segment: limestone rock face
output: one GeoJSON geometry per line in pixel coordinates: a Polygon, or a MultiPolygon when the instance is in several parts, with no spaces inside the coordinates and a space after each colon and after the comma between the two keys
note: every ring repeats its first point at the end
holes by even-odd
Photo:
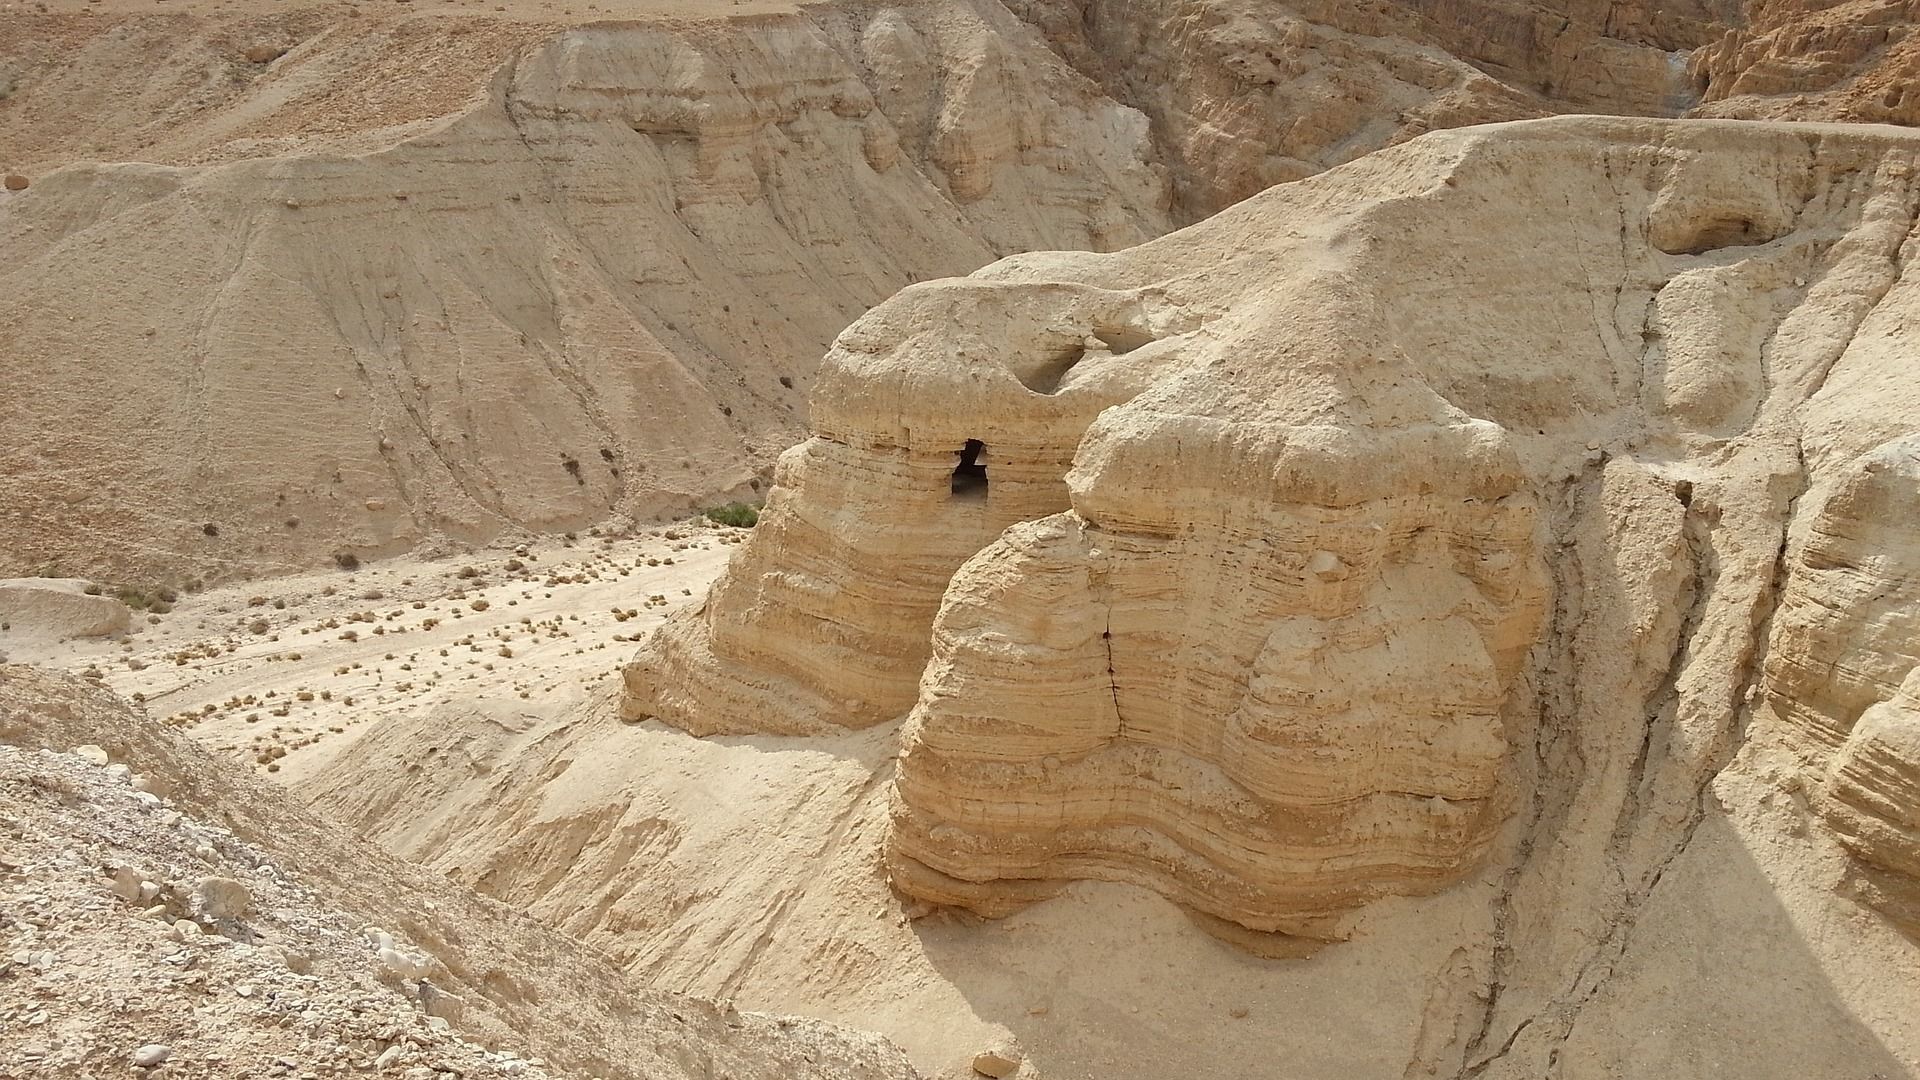
{"type": "Polygon", "coordinates": [[[1454,412],[1365,338],[1359,313],[1312,289],[1270,306],[1270,324],[1237,327],[1219,354],[1269,369],[1273,406],[1187,411],[1188,393],[1164,390],[1100,418],[1084,438],[1070,481],[1075,511],[1010,529],[956,573],[932,627],[933,655],[903,739],[890,850],[895,884],[918,897],[997,913],[1036,894],[1026,883],[1109,877],[1145,883],[1195,909],[1254,929],[1313,935],[1319,920],[1387,891],[1422,891],[1451,882],[1483,852],[1501,818],[1499,783],[1507,748],[1500,717],[1511,681],[1540,627],[1544,591],[1533,503],[1503,431],[1454,412]]]}
{"type": "Polygon", "coordinates": [[[1770,704],[1776,713],[1831,745],[1846,743],[1866,710],[1897,698],[1909,673],[1920,666],[1920,438],[1906,437],[1876,447],[1848,464],[1829,490],[1808,495],[1825,498],[1794,547],[1783,603],[1776,619],[1766,673],[1770,704]]]}
{"type": "Polygon", "coordinates": [[[794,1016],[772,1017],[662,991],[622,973],[600,950],[376,846],[169,726],[161,724],[93,682],[23,665],[0,664],[0,803],[10,819],[32,823],[9,849],[9,857],[34,870],[37,909],[15,945],[57,945],[58,977],[87,987],[87,994],[50,995],[43,1010],[64,1035],[53,1049],[11,1028],[0,1037],[7,1072],[17,1076],[122,1073],[128,1053],[141,1065],[186,1059],[175,1075],[247,1076],[279,1072],[402,1074],[387,1065],[404,1053],[415,1075],[443,1072],[479,1078],[600,1076],[613,1080],[684,1080],[722,1075],[750,1080],[917,1080],[902,1051],[875,1036],[794,1016]],[[207,1006],[211,986],[227,997],[299,1001],[304,1023],[265,1039],[255,1017],[207,1006]],[[159,957],[206,946],[201,928],[221,935],[218,952],[198,954],[204,981],[176,986],[159,957]],[[138,1018],[98,1008],[96,994],[143,1000],[138,1018]],[[165,802],[128,782],[129,770],[168,795],[165,802]],[[102,874],[112,874],[118,898],[103,904],[102,874]],[[141,912],[151,904],[169,915],[165,923],[141,912]],[[161,1045],[139,1040],[190,1031],[161,1045]],[[482,1043],[513,1055],[482,1053],[482,1043]]]}
{"type": "MultiPolygon", "coordinates": [[[[1906,573],[1880,552],[1911,548],[1910,390],[1887,388],[1877,299],[1906,287],[1896,258],[1920,206],[1913,140],[1890,131],[1585,120],[1543,121],[1432,135],[1252,200],[1184,231],[1118,254],[1014,256],[962,280],[910,288],[844,332],[822,369],[812,439],[785,457],[765,517],[701,608],[671,619],[626,670],[626,710],[699,732],[819,733],[903,718],[887,848],[894,887],[915,898],[1000,915],[1083,878],[1142,883],[1227,927],[1336,940],[1374,897],[1430,893],[1478,873],[1508,823],[1527,836],[1573,814],[1511,903],[1535,905],[1608,874],[1623,906],[1642,902],[1747,724],[1819,727],[1830,758],[1860,711],[1891,696],[1911,666],[1906,573]],[[1808,682],[1844,654],[1858,676],[1808,682]],[[1488,220],[1510,205],[1559,209],[1488,220]],[[1589,843],[1608,853],[1563,866],[1589,843]]],[[[1835,805],[1901,753],[1884,720],[1834,773],[1835,805]]]]}
{"type": "MultiPolygon", "coordinates": [[[[567,530],[754,497],[776,455],[802,435],[805,395],[820,352],[853,317],[910,282],[966,272],[1010,250],[1131,245],[1168,229],[1166,178],[1152,166],[1145,117],[1099,93],[996,4],[909,7],[870,14],[629,23],[507,32],[482,20],[459,38],[432,88],[439,113],[360,116],[300,97],[311,86],[418,66],[399,31],[355,18],[336,36],[288,23],[299,49],[244,74],[267,100],[224,123],[177,117],[127,151],[165,164],[57,163],[0,213],[0,322],[10,326],[0,421],[13,433],[0,464],[19,496],[0,512],[0,571],[55,563],[128,579],[199,577],[399,552],[435,535],[480,542],[506,529],[567,530]],[[315,130],[284,95],[354,131],[315,130]],[[274,128],[276,138],[232,139],[249,122],[274,128]],[[115,306],[85,299],[111,282],[115,306]]],[[[5,143],[35,147],[62,116],[77,130],[112,126],[59,111],[51,73],[45,110],[7,109],[5,143]]],[[[71,66],[124,74],[128,33],[86,36],[71,66]]]]}
{"type": "Polygon", "coordinates": [[[1860,863],[1861,880],[1855,884],[1864,899],[1904,927],[1909,934],[1920,939],[1920,670],[1915,671],[1892,698],[1868,708],[1862,715],[1831,768],[1822,809],[1824,819],[1860,863]]]}
{"type": "Polygon", "coordinates": [[[1152,120],[1157,140],[1166,147],[1179,210],[1191,221],[1280,182],[1296,179],[1434,129],[1571,111],[1680,116],[1697,98],[1685,61],[1689,51],[1717,40],[1738,22],[1738,5],[1724,0],[1660,5],[1565,0],[1537,5],[1485,0],[1358,5],[1320,0],[1256,4],[1225,0],[1142,4],[1118,0],[1025,0],[1012,6],[1043,32],[1059,54],[1152,120]]]}
{"type": "Polygon", "coordinates": [[[1866,899],[1920,936],[1920,592],[1920,438],[1909,436],[1879,445],[1847,464],[1795,546],[1767,666],[1768,703],[1774,712],[1823,746],[1838,746],[1819,788],[1821,817],[1860,863],[1861,880],[1854,883],[1866,899]]]}
{"type": "Polygon", "coordinates": [[[697,733],[767,731],[795,734],[865,726],[898,717],[914,699],[929,649],[927,630],[948,581],[961,564],[1011,524],[1063,510],[1068,506],[1067,473],[1081,434],[1101,409],[1130,398],[1180,358],[1196,322],[1156,290],[1042,287],[950,281],[911,287],[848,330],[823,361],[813,415],[815,437],[782,455],[772,495],[753,539],[698,613],[662,629],[626,669],[628,715],[661,717],[697,733]]]}
{"type": "Polygon", "coordinates": [[[1689,65],[1702,92],[1701,115],[1824,119],[1920,125],[1920,90],[1913,82],[1920,69],[1920,5],[1911,0],[1862,0],[1841,4],[1786,0],[1748,6],[1747,18],[1733,23],[1690,58],[1689,65]]]}

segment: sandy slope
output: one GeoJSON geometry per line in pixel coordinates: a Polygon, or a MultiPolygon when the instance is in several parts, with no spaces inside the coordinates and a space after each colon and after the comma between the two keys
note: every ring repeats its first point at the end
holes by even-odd
{"type": "MultiPolygon", "coordinates": [[[[1039,1076],[1222,1075],[1271,1053],[1275,1033],[1307,1022],[1324,1028],[1382,1001],[1416,1009],[1421,985],[1400,973],[1444,967],[1447,948],[1373,964],[1350,955],[1287,965],[1259,959],[1216,940],[1159,897],[1114,886],[1086,886],[1009,921],[910,920],[878,872],[891,730],[830,743],[773,739],[696,740],[661,726],[616,723],[609,700],[628,641],[704,590],[729,553],[737,531],[696,524],[641,538],[532,546],[527,568],[545,574],[599,578],[553,585],[502,571],[512,549],[234,585],[187,596],[155,625],[142,621],[129,642],[6,640],[10,658],[102,673],[104,684],[145,698],[156,718],[216,711],[186,724],[194,736],[266,774],[255,751],[281,747],[272,778],[325,793],[317,808],[341,820],[380,817],[374,837],[600,947],[657,987],[738,1000],[744,1007],[824,1016],[891,1035],[924,1071],[963,1078],[974,1053],[992,1046],[1020,1046],[1039,1076]],[[531,781],[530,770],[547,778],[547,796],[481,835],[465,836],[488,799],[531,781]],[[548,871],[562,852],[575,851],[601,886],[588,896],[548,871]],[[405,612],[402,619],[316,628],[365,610],[405,612]],[[652,595],[670,598],[622,623],[612,617],[652,595]],[[559,616],[566,638],[524,629],[559,616]],[[287,609],[247,605],[255,595],[287,600],[287,609]],[[256,636],[246,626],[266,616],[275,630],[256,636]],[[1204,1049],[1183,1033],[1208,1031],[1204,1049]],[[407,628],[374,637],[369,626],[407,628]],[[256,704],[225,707],[237,695],[256,704]]],[[[1387,1070],[1400,1050],[1386,1039],[1365,1060],[1387,1070]]],[[[1325,1067],[1356,1060],[1329,1047],[1325,1067]]],[[[1456,904],[1464,932],[1471,892],[1456,904]]]]}

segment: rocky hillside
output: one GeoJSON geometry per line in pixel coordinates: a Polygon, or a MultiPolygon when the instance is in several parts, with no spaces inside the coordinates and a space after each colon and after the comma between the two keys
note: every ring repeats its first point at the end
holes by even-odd
{"type": "Polygon", "coordinates": [[[1697,115],[1840,120],[1871,123],[1920,124],[1920,90],[1914,86],[1920,71],[1920,9],[1912,0],[1847,0],[1837,3],[1808,3],[1797,0],[1758,0],[1747,5],[1746,17],[1692,57],[1691,66],[1703,99],[1697,115]]]}
{"type": "Polygon", "coordinates": [[[302,568],[524,529],[558,532],[758,495],[774,455],[801,436],[814,364],[841,328],[898,288],[1034,248],[1119,249],[1199,219],[1272,184],[1309,175],[1428,130],[1572,110],[1678,115],[1704,98],[1715,113],[1905,117],[1841,104],[1896,98],[1904,27],[1890,15],[1824,16],[1818,35],[1768,8],[1760,19],[1728,2],[1646,5],[1110,3],[1101,0],[781,6],[653,2],[630,18],[519,0],[491,11],[379,9],[327,3],[252,14],[192,4],[162,14],[63,0],[48,10],[11,13],[0,30],[0,165],[18,183],[0,194],[0,319],[12,385],[0,419],[16,433],[0,463],[23,497],[3,510],[0,573],[99,574],[144,585],[302,568]]]}
{"type": "Polygon", "coordinates": [[[650,991],[625,978],[597,952],[373,847],[291,805],[286,796],[80,680],[0,665],[0,884],[8,917],[0,1070],[19,1078],[107,1075],[212,1079],[269,1073],[641,1078],[730,1076],[909,1079],[914,1075],[897,1051],[880,1040],[811,1021],[740,1013],[732,1007],[650,991]]]}
{"type": "MultiPolygon", "coordinates": [[[[475,25],[495,46],[478,70],[438,71],[420,95],[453,99],[426,120],[412,95],[399,112],[333,111],[315,88],[339,68],[372,79],[411,63],[407,19],[308,28],[293,19],[253,32],[292,50],[261,66],[204,28],[192,51],[248,88],[149,137],[160,158],[217,159],[203,166],[71,163],[0,199],[0,238],[11,253],[0,309],[16,391],[0,407],[0,421],[18,433],[0,463],[22,494],[7,506],[4,564],[21,570],[210,576],[396,553],[435,535],[480,541],[511,527],[561,532],[615,517],[646,517],[723,496],[752,497],[765,463],[799,434],[812,367],[825,343],[864,309],[911,281],[964,272],[1004,252],[1037,246],[1124,247],[1166,229],[1166,193],[1139,115],[1103,97],[1001,12],[941,6],[860,18],[780,16],[708,24],[608,24],[530,34],[524,26],[475,25]]],[[[149,26],[138,20],[100,28],[61,69],[27,73],[0,118],[19,112],[24,137],[67,71],[122,64],[142,54],[125,40],[149,26]]]]}

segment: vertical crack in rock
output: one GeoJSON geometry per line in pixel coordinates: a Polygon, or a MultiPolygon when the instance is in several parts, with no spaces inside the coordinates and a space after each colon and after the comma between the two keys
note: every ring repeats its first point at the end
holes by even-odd
{"type": "Polygon", "coordinates": [[[1690,507],[1682,525],[1688,568],[1675,603],[1685,612],[1657,690],[1642,711],[1645,718],[1640,743],[1628,768],[1625,800],[1616,821],[1609,845],[1609,858],[1620,860],[1642,811],[1649,761],[1663,755],[1679,703],[1678,681],[1692,653],[1694,635],[1698,632],[1718,574],[1709,528],[1690,507]]]}
{"type": "Polygon", "coordinates": [[[1540,661],[1533,667],[1534,693],[1538,699],[1527,810],[1493,906],[1493,938],[1489,977],[1478,1026],[1467,1036],[1457,1080],[1479,1077],[1495,1062],[1504,1057],[1535,1018],[1523,1017],[1490,1051],[1487,1046],[1515,963],[1514,916],[1515,891],[1532,864],[1535,845],[1555,832],[1554,824],[1572,809],[1572,795],[1569,786],[1551,784],[1571,725],[1577,721],[1574,705],[1579,667],[1574,629],[1581,617],[1584,591],[1583,570],[1579,560],[1564,555],[1575,541],[1578,525],[1597,494],[1603,462],[1590,464],[1579,474],[1557,486],[1546,501],[1545,519],[1558,557],[1547,559],[1552,603],[1543,640],[1535,649],[1540,661]]]}

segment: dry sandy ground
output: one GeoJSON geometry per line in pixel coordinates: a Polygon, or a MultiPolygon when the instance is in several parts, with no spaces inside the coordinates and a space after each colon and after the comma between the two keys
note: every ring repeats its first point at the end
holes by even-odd
{"type": "Polygon", "coordinates": [[[367,565],[353,572],[330,571],[235,584],[184,597],[165,616],[135,614],[135,632],[124,639],[33,640],[18,631],[0,638],[11,660],[97,674],[106,685],[145,704],[150,713],[291,783],[307,776],[379,719],[422,715],[451,700],[516,700],[531,714],[547,717],[578,703],[596,686],[614,677],[627,642],[660,621],[666,612],[703,594],[743,530],[689,523],[628,538],[580,536],[438,559],[407,557],[367,565]]]}

